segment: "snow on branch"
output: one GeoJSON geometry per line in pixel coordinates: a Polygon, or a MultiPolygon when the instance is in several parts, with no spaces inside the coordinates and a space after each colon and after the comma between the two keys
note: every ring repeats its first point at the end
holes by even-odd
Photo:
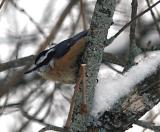
{"type": "Polygon", "coordinates": [[[160,51],[156,52],[155,52],[148,54],[148,56],[140,60],[135,66],[131,67],[129,71],[122,75],[117,73],[113,76],[115,77],[110,76],[108,79],[107,71],[108,70],[101,67],[100,70],[99,75],[98,77],[99,81],[96,87],[95,91],[94,102],[92,112],[93,115],[95,116],[99,113],[110,110],[114,103],[117,103],[120,98],[128,94],[133,90],[134,86],[138,84],[151,75],[155,72],[156,72],[157,68],[160,64],[160,51]],[[103,75],[102,73],[103,71],[103,75]]]}

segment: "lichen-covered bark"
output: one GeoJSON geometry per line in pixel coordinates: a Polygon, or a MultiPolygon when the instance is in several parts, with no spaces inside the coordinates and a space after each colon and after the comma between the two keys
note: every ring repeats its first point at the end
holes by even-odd
{"type": "Polygon", "coordinates": [[[106,111],[99,119],[100,125],[97,127],[101,128],[105,128],[107,130],[105,131],[119,132],[123,132],[131,127],[133,123],[137,123],[135,122],[148,111],[156,105],[160,100],[160,75],[160,66],[159,69],[154,74],[147,78],[142,82],[136,86],[134,91],[125,97],[121,98],[118,103],[114,105],[114,106],[110,111],[106,111]]]}
{"type": "Polygon", "coordinates": [[[97,0],[97,1],[92,19],[90,29],[88,35],[86,39],[88,44],[84,55],[84,63],[88,64],[87,65],[87,97],[88,113],[86,114],[81,114],[80,110],[81,98],[81,94],[79,91],[75,104],[74,114],[73,116],[72,125],[71,127],[74,132],[78,131],[83,132],[87,131],[87,127],[93,126],[94,122],[92,117],[90,114],[92,108],[92,104],[94,95],[94,89],[96,82],[97,76],[99,69],[100,64],[102,60],[102,56],[103,50],[106,45],[107,41],[107,36],[109,27],[111,26],[113,14],[115,9],[115,4],[116,4],[115,0],[97,0]]]}

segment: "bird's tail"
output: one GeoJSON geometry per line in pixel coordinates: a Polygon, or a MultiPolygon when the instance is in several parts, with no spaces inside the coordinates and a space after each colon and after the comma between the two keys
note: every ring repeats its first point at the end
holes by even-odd
{"type": "Polygon", "coordinates": [[[88,32],[88,30],[84,30],[86,31],[83,31],[77,34],[70,39],[71,41],[71,45],[70,46],[74,45],[76,42],[77,41],[86,36],[88,32]]]}

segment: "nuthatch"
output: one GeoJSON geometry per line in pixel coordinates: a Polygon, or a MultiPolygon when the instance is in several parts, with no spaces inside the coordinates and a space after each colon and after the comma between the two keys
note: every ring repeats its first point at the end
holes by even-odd
{"type": "Polygon", "coordinates": [[[43,51],[39,54],[35,60],[35,66],[31,69],[28,71],[24,73],[26,74],[35,71],[36,71],[43,77],[50,80],[58,81],[64,83],[75,83],[78,75],[78,71],[81,63],[81,57],[84,51],[85,47],[85,41],[84,37],[87,35],[87,31],[83,31],[78,34],[68,39],[61,42],[55,46],[51,47],[52,48],[43,51]]]}
{"type": "Polygon", "coordinates": [[[72,100],[70,108],[69,115],[67,120],[66,127],[69,127],[71,123],[74,105],[75,95],[79,88],[79,86],[81,82],[83,83],[82,90],[82,94],[83,98],[82,103],[82,112],[87,112],[86,99],[86,95],[85,70],[85,66],[82,62],[81,58],[86,46],[85,39],[84,37],[87,35],[88,31],[83,31],[78,34],[68,39],[61,42],[55,46],[43,51],[36,57],[35,62],[35,66],[31,69],[24,74],[26,74],[31,72],[36,71],[45,78],[51,80],[58,81],[64,83],[76,83],[75,87],[75,91],[72,100]]]}

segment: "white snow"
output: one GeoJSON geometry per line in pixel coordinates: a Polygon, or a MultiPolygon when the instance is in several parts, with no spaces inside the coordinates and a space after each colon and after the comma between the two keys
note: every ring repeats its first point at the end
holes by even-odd
{"type": "Polygon", "coordinates": [[[123,75],[121,75],[117,73],[115,75],[108,77],[107,72],[108,74],[107,70],[105,73],[106,68],[100,68],[99,77],[98,75],[99,81],[96,87],[95,92],[93,108],[92,113],[95,116],[99,113],[103,112],[110,109],[113,105],[115,103],[122,97],[126,95],[132,90],[134,86],[142,81],[147,77],[156,72],[157,66],[159,66],[160,64],[160,50],[159,52],[149,53],[148,52],[147,57],[144,58],[142,55],[141,61],[139,58],[138,64],[134,66],[127,72],[123,75]]]}

